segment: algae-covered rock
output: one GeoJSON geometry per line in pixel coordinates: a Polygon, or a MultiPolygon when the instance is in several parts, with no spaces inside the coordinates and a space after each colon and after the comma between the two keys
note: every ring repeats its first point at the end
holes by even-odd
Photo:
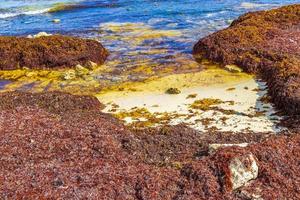
{"type": "Polygon", "coordinates": [[[177,88],[168,88],[170,89],[166,90],[166,94],[179,94],[182,92],[177,88]]]}
{"type": "Polygon", "coordinates": [[[79,64],[84,66],[90,62],[96,63],[98,65],[103,64],[109,52],[97,41],[88,39],[83,39],[75,37],[56,35],[50,35],[43,33],[41,33],[32,38],[18,37],[5,37],[7,36],[0,37],[0,70],[11,70],[26,67],[32,69],[54,69],[70,67],[74,67],[79,64]]]}
{"type": "Polygon", "coordinates": [[[202,39],[194,46],[193,53],[197,59],[206,58],[223,64],[227,68],[236,65],[242,67],[244,71],[257,74],[263,78],[268,83],[270,96],[272,97],[274,103],[280,108],[291,114],[300,115],[300,93],[299,89],[300,83],[300,31],[299,27],[300,21],[300,4],[296,4],[267,11],[252,12],[244,15],[233,21],[229,28],[217,32],[202,39]]]}

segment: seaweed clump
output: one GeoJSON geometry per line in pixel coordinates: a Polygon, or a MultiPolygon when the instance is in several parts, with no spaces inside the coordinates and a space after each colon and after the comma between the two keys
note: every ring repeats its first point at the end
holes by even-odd
{"type": "Polygon", "coordinates": [[[211,132],[202,134],[183,125],[175,126],[166,126],[159,128],[129,130],[121,122],[110,115],[100,112],[101,105],[95,97],[77,96],[60,93],[42,93],[36,94],[14,92],[1,94],[0,117],[0,180],[0,199],[83,199],[87,198],[96,199],[156,199],[160,200],[183,199],[247,199],[240,195],[257,193],[264,199],[290,199],[294,198],[298,199],[300,195],[298,187],[300,169],[298,161],[300,154],[299,135],[281,135],[273,136],[264,134],[226,133],[217,133],[211,132]],[[226,167],[231,158],[249,153],[253,154],[257,159],[260,172],[258,178],[236,191],[230,190],[230,185],[227,181],[229,175],[226,167]],[[219,149],[216,153],[209,155],[207,146],[212,143],[240,143],[242,142],[258,142],[249,145],[245,148],[232,147],[219,149]],[[55,109],[47,109],[48,104],[55,104],[55,109]]]}
{"type": "Polygon", "coordinates": [[[89,65],[90,61],[99,65],[103,64],[108,55],[108,51],[97,41],[88,39],[58,35],[54,35],[52,36],[48,36],[35,38],[15,37],[10,37],[4,36],[0,37],[0,70],[11,70],[24,68],[37,69],[49,69],[72,68],[79,64],[84,66],[89,65]]]}
{"type": "Polygon", "coordinates": [[[205,111],[210,110],[213,108],[210,106],[217,105],[225,102],[223,102],[223,101],[219,99],[215,99],[205,98],[206,99],[197,100],[193,102],[190,106],[190,108],[195,109],[199,109],[205,111]]]}
{"type": "Polygon", "coordinates": [[[269,93],[277,107],[292,115],[299,115],[300,111],[300,93],[299,89],[300,81],[300,34],[299,30],[300,16],[300,5],[296,4],[267,11],[254,12],[243,15],[233,22],[229,28],[217,32],[202,39],[194,46],[193,53],[198,60],[205,58],[222,63],[224,66],[229,65],[236,65],[242,67],[244,71],[256,74],[261,77],[267,82],[269,89],[269,93]]]}
{"type": "Polygon", "coordinates": [[[166,90],[166,94],[179,94],[182,92],[177,88],[170,88],[166,90]]]}

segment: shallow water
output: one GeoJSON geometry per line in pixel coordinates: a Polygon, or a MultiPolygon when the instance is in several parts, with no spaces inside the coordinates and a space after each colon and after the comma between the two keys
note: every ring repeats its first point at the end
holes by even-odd
{"type": "Polygon", "coordinates": [[[111,55],[107,64],[111,67],[124,70],[146,65],[154,68],[154,75],[158,69],[169,67],[182,70],[192,58],[190,54],[193,46],[198,39],[223,28],[229,25],[233,19],[246,12],[271,8],[287,4],[300,2],[296,0],[260,0],[252,1],[230,0],[191,0],[185,1],[169,0],[157,1],[135,0],[134,1],[116,0],[109,1],[103,0],[92,0],[88,1],[80,0],[33,0],[29,1],[19,0],[5,0],[0,2],[0,35],[24,35],[35,34],[42,31],[50,33],[59,33],[73,35],[77,35],[83,37],[91,37],[100,40],[111,53],[111,55]],[[71,9],[62,10],[58,12],[49,13],[48,11],[63,5],[73,5],[71,9]],[[60,19],[61,23],[52,23],[53,19],[60,19]]]}

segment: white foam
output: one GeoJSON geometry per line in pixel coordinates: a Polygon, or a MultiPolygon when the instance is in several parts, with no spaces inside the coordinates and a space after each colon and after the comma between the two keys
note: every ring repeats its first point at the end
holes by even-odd
{"type": "Polygon", "coordinates": [[[20,12],[12,13],[6,13],[0,14],[0,19],[10,18],[22,15],[36,15],[46,13],[51,9],[49,8],[44,9],[31,11],[20,12]]]}
{"type": "Polygon", "coordinates": [[[244,9],[253,9],[262,8],[275,6],[271,4],[262,4],[247,2],[242,2],[239,6],[239,8],[244,9]]]}

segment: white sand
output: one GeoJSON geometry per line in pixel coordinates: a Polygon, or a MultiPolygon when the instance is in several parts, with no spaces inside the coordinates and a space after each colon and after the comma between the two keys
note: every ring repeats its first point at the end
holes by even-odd
{"type": "MultiPolygon", "coordinates": [[[[103,112],[111,112],[112,107],[111,103],[117,104],[119,107],[114,112],[114,113],[128,111],[135,107],[148,109],[152,113],[158,112],[159,113],[176,113],[186,115],[171,120],[171,124],[187,123],[189,126],[202,131],[206,131],[210,128],[214,127],[222,131],[231,131],[276,132],[282,129],[276,125],[281,117],[274,115],[275,111],[271,104],[262,102],[258,99],[267,93],[265,83],[255,81],[257,80],[247,78],[246,80],[233,81],[232,83],[220,84],[210,86],[200,85],[198,87],[194,87],[181,89],[181,93],[177,95],[166,94],[162,91],[138,92],[123,92],[123,91],[99,95],[98,97],[100,101],[107,105],[103,112]],[[206,98],[219,99],[223,101],[234,101],[234,106],[227,102],[216,106],[223,109],[236,111],[238,113],[228,115],[218,111],[212,110],[205,111],[192,109],[194,116],[188,119],[186,117],[191,113],[191,109],[189,106],[196,100],[203,99],[206,98]],[[201,121],[204,119],[214,119],[208,126],[203,125],[201,121]],[[191,94],[197,94],[197,98],[185,98],[191,94]],[[256,115],[254,114],[259,111],[264,111],[261,115],[256,115]],[[228,90],[228,88],[236,88],[233,90],[228,90]],[[260,91],[255,90],[260,88],[260,91]]],[[[128,123],[132,122],[131,118],[129,116],[124,120],[128,123]]],[[[147,119],[140,118],[141,122],[147,119]]]]}

